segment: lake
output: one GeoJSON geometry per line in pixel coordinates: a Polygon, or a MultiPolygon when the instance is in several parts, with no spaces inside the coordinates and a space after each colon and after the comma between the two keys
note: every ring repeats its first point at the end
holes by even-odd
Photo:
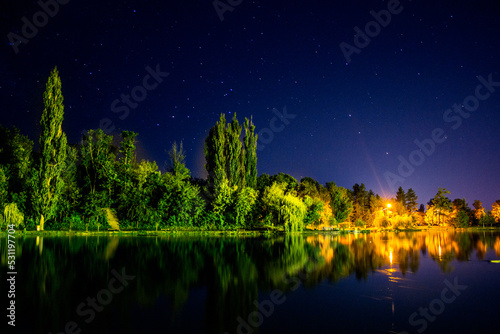
{"type": "MultiPolygon", "coordinates": [[[[31,333],[360,333],[487,333],[498,331],[500,263],[500,232],[489,231],[472,233],[448,231],[401,232],[385,232],[340,235],[316,233],[282,236],[237,237],[223,236],[102,236],[18,237],[16,253],[16,332],[31,333]]],[[[8,287],[6,238],[3,233],[1,241],[1,292],[7,294],[8,287]]]]}

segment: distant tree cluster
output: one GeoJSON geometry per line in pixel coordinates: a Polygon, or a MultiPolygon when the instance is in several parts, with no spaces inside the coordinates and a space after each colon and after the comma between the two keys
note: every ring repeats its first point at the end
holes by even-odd
{"type": "Polygon", "coordinates": [[[324,185],[307,176],[299,181],[286,173],[257,175],[257,137],[252,119],[246,119],[241,126],[236,116],[228,123],[223,114],[210,130],[205,142],[207,179],[194,179],[185,165],[185,154],[182,143],[174,143],[168,153],[169,159],[165,166],[167,171],[162,173],[155,161],[136,161],[136,133],[123,130],[118,141],[100,129],[87,131],[78,144],[68,144],[63,128],[64,108],[59,74],[56,67],[50,74],[43,97],[44,108],[40,124],[39,151],[33,152],[33,142],[16,128],[0,127],[0,227],[13,223],[19,228],[61,230],[142,229],[196,228],[201,229],[269,228],[293,232],[309,228],[356,227],[406,228],[419,224],[465,227],[475,225],[489,226],[500,221],[500,200],[494,203],[491,212],[486,213],[480,201],[475,201],[471,211],[464,199],[449,200],[445,195],[450,193],[442,187],[429,203],[425,213],[422,205],[417,212],[417,196],[411,188],[405,192],[400,186],[394,199],[383,198],[366,188],[364,184],[356,184],[350,190],[329,182],[324,185]]]}

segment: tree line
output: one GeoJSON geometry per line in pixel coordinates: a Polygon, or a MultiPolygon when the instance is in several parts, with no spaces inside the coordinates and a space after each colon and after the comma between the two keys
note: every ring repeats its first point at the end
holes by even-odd
{"type": "Polygon", "coordinates": [[[235,114],[229,123],[223,114],[209,132],[205,142],[207,179],[193,178],[185,164],[185,153],[182,143],[174,143],[170,149],[166,172],[162,172],[155,161],[136,160],[136,133],[124,130],[117,139],[99,129],[86,131],[78,144],[68,144],[62,125],[64,117],[64,102],[58,70],[54,68],[50,74],[43,97],[44,108],[40,124],[39,151],[33,151],[33,142],[15,127],[0,127],[0,225],[13,224],[19,228],[63,230],[140,229],[168,229],[181,228],[210,229],[267,228],[289,231],[300,231],[307,227],[323,228],[356,226],[361,227],[410,227],[418,224],[464,226],[476,224],[490,225],[500,221],[500,200],[494,204],[491,212],[486,213],[479,200],[474,202],[474,210],[469,209],[465,200],[450,201],[445,195],[450,192],[440,188],[437,195],[429,201],[426,213],[422,204],[418,211],[417,196],[411,188],[405,191],[400,187],[394,199],[383,198],[361,184],[356,184],[350,190],[329,182],[323,185],[308,176],[299,181],[285,173],[271,175],[257,173],[257,137],[252,119],[246,119],[241,125],[235,114]]]}

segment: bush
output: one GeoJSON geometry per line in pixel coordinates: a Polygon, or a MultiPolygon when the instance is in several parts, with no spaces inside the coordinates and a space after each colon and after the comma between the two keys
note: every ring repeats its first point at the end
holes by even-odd
{"type": "Polygon", "coordinates": [[[363,220],[359,219],[358,218],[355,222],[355,226],[358,227],[363,227],[365,226],[365,222],[363,220]]]}
{"type": "Polygon", "coordinates": [[[495,222],[495,218],[489,215],[483,215],[479,221],[479,225],[481,226],[485,226],[487,225],[492,226],[495,222]]]}
{"type": "Polygon", "coordinates": [[[411,216],[406,214],[401,216],[399,215],[392,218],[391,217],[392,227],[395,229],[406,229],[414,227],[415,219],[411,216]]]}
{"type": "Polygon", "coordinates": [[[67,217],[67,223],[70,230],[85,230],[85,225],[80,216],[76,214],[72,214],[68,219],[67,217]]]}

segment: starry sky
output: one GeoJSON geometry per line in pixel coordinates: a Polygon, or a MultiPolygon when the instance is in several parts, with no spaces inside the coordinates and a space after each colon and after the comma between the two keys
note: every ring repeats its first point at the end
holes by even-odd
{"type": "Polygon", "coordinates": [[[382,196],[394,197],[396,187],[413,188],[422,203],[426,204],[441,186],[450,190],[449,199],[465,197],[471,207],[474,199],[481,199],[487,211],[500,196],[500,19],[500,4],[496,1],[409,1],[261,1],[239,0],[202,1],[142,1],[52,0],[40,5],[37,1],[17,0],[0,3],[0,28],[3,40],[0,52],[0,97],[2,102],[0,124],[17,126],[36,143],[40,130],[39,122],[43,108],[42,97],[50,70],[57,65],[61,76],[65,108],[64,128],[69,142],[78,143],[83,130],[100,128],[117,136],[123,129],[138,132],[138,157],[155,161],[162,167],[172,143],[182,141],[187,154],[187,165],[195,177],[205,177],[203,150],[205,136],[223,112],[228,120],[236,113],[240,121],[252,115],[259,134],[258,169],[259,173],[287,173],[299,179],[308,175],[322,183],[330,181],[347,188],[361,182],[382,196]]]}

